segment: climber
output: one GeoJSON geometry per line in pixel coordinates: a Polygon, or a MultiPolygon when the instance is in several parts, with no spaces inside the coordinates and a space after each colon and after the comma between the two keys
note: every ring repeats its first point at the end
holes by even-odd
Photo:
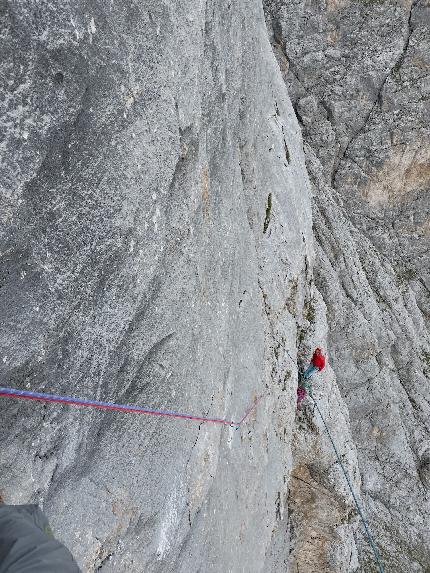
{"type": "Polygon", "coordinates": [[[323,354],[321,348],[317,347],[314,352],[312,357],[310,366],[306,370],[302,375],[305,380],[308,380],[315,372],[324,370],[325,364],[325,358],[323,354]]]}
{"type": "Polygon", "coordinates": [[[300,411],[301,407],[301,403],[312,390],[310,379],[315,372],[324,370],[325,364],[325,358],[323,354],[321,349],[317,347],[314,352],[309,366],[301,376],[297,390],[297,407],[300,411]]]}

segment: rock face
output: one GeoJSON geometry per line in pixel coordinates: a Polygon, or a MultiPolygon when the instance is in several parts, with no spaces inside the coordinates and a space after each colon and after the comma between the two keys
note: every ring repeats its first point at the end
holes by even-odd
{"type": "Polygon", "coordinates": [[[323,1],[311,6],[306,2],[273,2],[267,0],[267,12],[272,14],[276,47],[293,102],[304,131],[305,138],[323,166],[324,179],[339,191],[352,221],[391,263],[399,279],[410,284],[416,295],[418,303],[427,321],[430,313],[429,302],[430,239],[428,209],[428,193],[430,178],[430,127],[428,122],[430,93],[429,75],[430,69],[430,9],[428,2],[419,0],[401,2],[371,1],[323,1]]]}
{"type": "Polygon", "coordinates": [[[320,419],[309,404],[296,414],[297,377],[315,344],[329,349],[329,364],[313,389],[374,530],[389,571],[426,571],[430,566],[428,530],[429,453],[428,321],[428,215],[425,211],[428,186],[427,123],[428,6],[367,2],[278,2],[253,0],[110,2],[0,2],[1,97],[0,384],[238,420],[258,395],[263,399],[242,429],[1,399],[1,495],[7,503],[41,503],[58,537],[68,545],[84,572],[280,572],[349,572],[374,568],[350,495],[320,419]]]}
{"type": "Polygon", "coordinates": [[[259,2],[157,2],[83,2],[1,3],[2,37],[2,87],[1,384],[238,419],[257,395],[266,394],[247,428],[239,432],[232,428],[2,400],[1,493],[7,503],[41,502],[58,536],[68,545],[84,571],[264,571],[273,537],[284,514],[295,404],[297,316],[301,317],[313,257],[310,196],[299,128],[268,39],[262,9],[259,2]]]}
{"type": "MultiPolygon", "coordinates": [[[[279,2],[267,0],[265,7],[272,43],[304,133],[308,171],[312,182],[314,226],[317,253],[315,281],[327,307],[331,356],[340,391],[348,406],[353,439],[357,446],[364,501],[389,571],[428,571],[430,566],[428,459],[430,429],[429,346],[428,328],[429,310],[429,122],[429,39],[430,15],[428,2],[279,2]]],[[[358,536],[361,570],[371,570],[369,549],[358,536]]]]}

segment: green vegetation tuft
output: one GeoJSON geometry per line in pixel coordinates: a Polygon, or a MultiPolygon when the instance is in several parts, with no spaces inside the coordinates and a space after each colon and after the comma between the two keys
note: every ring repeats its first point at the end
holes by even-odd
{"type": "Polygon", "coordinates": [[[399,287],[403,287],[407,286],[410,281],[415,280],[418,276],[418,274],[416,270],[411,268],[397,268],[396,271],[397,283],[399,287]]]}
{"type": "Polygon", "coordinates": [[[266,212],[264,224],[263,229],[263,233],[266,233],[267,230],[270,222],[272,206],[272,193],[269,193],[267,201],[266,212]]]}
{"type": "Polygon", "coordinates": [[[430,352],[424,351],[422,351],[422,358],[424,362],[425,362],[428,367],[430,367],[430,352]]]}
{"type": "Polygon", "coordinates": [[[283,141],[284,143],[285,156],[288,163],[289,164],[291,160],[291,158],[289,150],[286,142],[284,137],[283,141]]]}
{"type": "Polygon", "coordinates": [[[312,300],[310,301],[305,303],[303,311],[303,315],[304,319],[311,323],[314,323],[316,314],[315,307],[312,300]]]}
{"type": "Polygon", "coordinates": [[[296,302],[298,289],[298,276],[289,280],[290,294],[286,301],[286,307],[288,311],[292,316],[296,316],[297,308],[296,302]]]}

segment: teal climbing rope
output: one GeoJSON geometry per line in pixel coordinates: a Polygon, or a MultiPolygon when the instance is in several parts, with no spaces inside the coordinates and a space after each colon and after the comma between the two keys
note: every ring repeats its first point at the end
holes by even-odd
{"type": "Polygon", "coordinates": [[[362,509],[352,486],[352,484],[347,471],[341,459],[340,455],[327,425],[316,400],[310,392],[309,395],[311,399],[312,399],[322,421],[336,455],[338,461],[342,470],[352,496],[357,510],[362,522],[376,561],[380,573],[384,573],[384,569],[379,552],[377,548],[369,526],[364,516],[362,509]]]}

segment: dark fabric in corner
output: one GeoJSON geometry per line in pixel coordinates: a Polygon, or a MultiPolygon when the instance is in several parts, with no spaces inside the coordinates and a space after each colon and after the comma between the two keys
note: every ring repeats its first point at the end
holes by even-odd
{"type": "Polygon", "coordinates": [[[37,505],[22,505],[18,506],[0,505],[0,573],[60,573],[79,573],[79,569],[68,549],[54,538],[47,519],[37,505]]]}

